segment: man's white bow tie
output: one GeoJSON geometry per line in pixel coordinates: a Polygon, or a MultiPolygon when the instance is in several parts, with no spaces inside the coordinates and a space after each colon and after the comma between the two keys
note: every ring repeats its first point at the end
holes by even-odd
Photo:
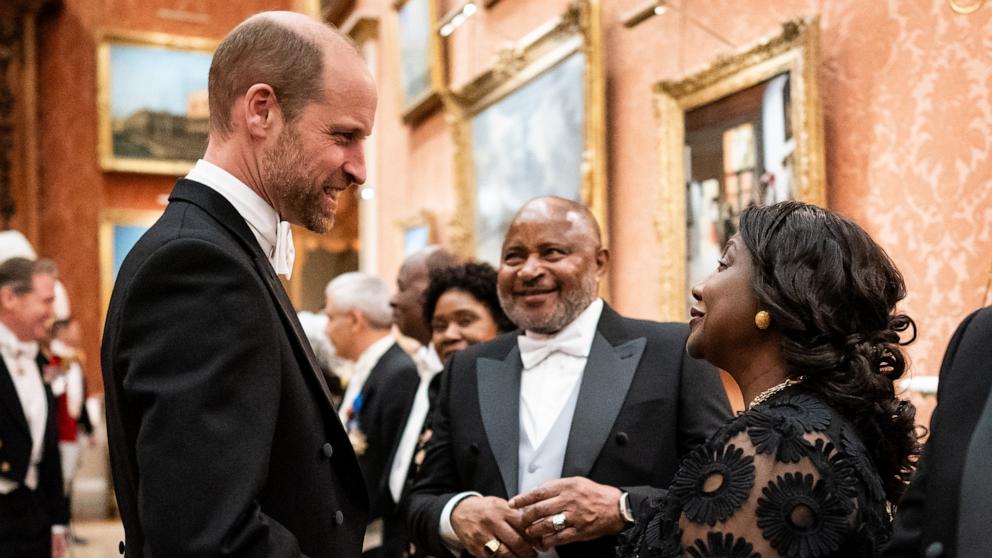
{"type": "Polygon", "coordinates": [[[285,276],[286,280],[290,280],[295,260],[295,251],[290,223],[286,221],[279,221],[277,228],[277,232],[273,262],[275,273],[285,276]]]}
{"type": "Polygon", "coordinates": [[[521,359],[525,369],[530,369],[542,362],[554,352],[559,352],[573,356],[583,358],[588,356],[590,347],[583,341],[580,330],[561,333],[557,336],[544,339],[533,338],[526,335],[518,335],[518,345],[521,355],[521,359]]]}

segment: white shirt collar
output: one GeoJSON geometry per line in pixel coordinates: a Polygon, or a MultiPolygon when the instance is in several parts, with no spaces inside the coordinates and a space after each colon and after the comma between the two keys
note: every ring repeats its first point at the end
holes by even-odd
{"type": "Polygon", "coordinates": [[[600,318],[604,307],[604,303],[602,299],[597,297],[571,322],[556,333],[548,335],[525,330],[525,335],[530,338],[539,341],[549,341],[559,337],[580,336],[584,347],[590,347],[595,336],[600,318]]]}
{"type": "Polygon", "coordinates": [[[231,203],[249,226],[266,256],[271,256],[275,246],[279,217],[275,210],[254,191],[229,172],[201,158],[186,176],[187,179],[199,182],[216,191],[231,203]]]}
{"type": "Polygon", "coordinates": [[[279,254],[279,236],[280,226],[288,230],[283,233],[291,244],[283,250],[291,250],[292,237],[288,225],[281,223],[279,215],[271,206],[254,191],[236,177],[220,167],[200,158],[185,178],[204,184],[211,188],[230,202],[248,225],[260,247],[276,271],[289,277],[292,269],[293,254],[279,254]]]}
{"type": "Polygon", "coordinates": [[[37,355],[39,348],[38,343],[34,341],[22,341],[2,322],[0,322],[0,348],[8,354],[8,356],[15,358],[22,357],[28,357],[33,360],[37,355]]]}
{"type": "MultiPolygon", "coordinates": [[[[387,335],[368,346],[355,362],[354,369],[356,375],[361,374],[366,377],[371,370],[379,361],[386,351],[388,351],[395,341],[392,335],[387,335]]],[[[363,378],[362,383],[365,383],[363,378]]]]}
{"type": "Polygon", "coordinates": [[[443,370],[444,365],[436,351],[433,342],[429,342],[426,346],[422,346],[416,351],[415,359],[418,365],[418,368],[422,368],[421,375],[429,374],[433,375],[443,370]]]}

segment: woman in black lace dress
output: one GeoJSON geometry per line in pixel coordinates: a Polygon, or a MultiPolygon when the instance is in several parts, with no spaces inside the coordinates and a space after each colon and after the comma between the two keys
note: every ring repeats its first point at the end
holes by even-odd
{"type": "Polygon", "coordinates": [[[899,334],[916,327],[908,316],[895,312],[895,304],[906,295],[902,276],[882,249],[857,225],[827,210],[799,202],[786,202],[768,207],[747,209],[740,218],[740,231],[728,242],[715,273],[693,289],[694,304],[687,350],[729,372],[741,387],[748,408],[685,458],[667,493],[625,536],[618,556],[648,558],[677,556],[742,558],[874,556],[890,533],[890,508],[905,488],[918,447],[914,424],[915,408],[895,397],[892,381],[902,375],[905,365],[899,334]]]}

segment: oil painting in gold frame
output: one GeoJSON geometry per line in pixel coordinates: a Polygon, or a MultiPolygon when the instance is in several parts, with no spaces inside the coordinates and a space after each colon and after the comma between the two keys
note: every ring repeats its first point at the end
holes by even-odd
{"type": "Polygon", "coordinates": [[[142,32],[105,31],[101,33],[97,51],[98,93],[99,158],[102,170],[174,175],[178,176],[186,173],[206,148],[208,123],[207,81],[210,61],[217,42],[208,39],[142,32]]]}
{"type": "Polygon", "coordinates": [[[393,5],[396,12],[399,71],[399,91],[403,122],[409,124],[416,124],[441,106],[439,92],[443,79],[442,70],[439,60],[439,43],[436,35],[435,24],[438,18],[438,0],[395,0],[393,5]]]}
{"type": "Polygon", "coordinates": [[[786,23],[781,34],[744,51],[719,58],[702,71],[676,81],[662,81],[654,87],[655,112],[659,123],[661,187],[655,223],[660,246],[659,279],[661,286],[660,319],[684,321],[687,316],[690,282],[700,279],[704,272],[690,256],[699,257],[698,245],[707,243],[704,267],[719,248],[736,226],[736,218],[747,205],[770,203],[784,199],[797,199],[824,206],[826,201],[822,111],[819,90],[819,34],[817,18],[786,23]],[[703,130],[717,131],[696,149],[716,151],[717,171],[706,174],[693,167],[701,159],[694,156],[692,138],[703,130]],[[761,114],[754,118],[740,117],[740,106],[747,105],[749,96],[761,114]],[[699,184],[697,175],[714,177],[699,184]],[[768,124],[771,120],[780,124],[778,129],[768,124]]]}
{"type": "Polygon", "coordinates": [[[465,256],[496,263],[505,229],[514,211],[528,198],[555,193],[587,204],[607,232],[605,123],[605,92],[599,0],[579,0],[571,4],[565,13],[541,26],[499,54],[497,64],[463,87],[446,93],[444,98],[455,137],[457,208],[449,231],[452,248],[465,256]]]}

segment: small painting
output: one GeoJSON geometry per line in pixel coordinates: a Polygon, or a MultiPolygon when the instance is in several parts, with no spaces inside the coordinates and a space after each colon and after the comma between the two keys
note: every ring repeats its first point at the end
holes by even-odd
{"type": "Polygon", "coordinates": [[[155,222],[161,215],[162,211],[148,210],[108,209],[102,212],[100,222],[99,239],[101,297],[104,312],[109,304],[110,296],[119,271],[126,256],[142,236],[155,222]]]}

